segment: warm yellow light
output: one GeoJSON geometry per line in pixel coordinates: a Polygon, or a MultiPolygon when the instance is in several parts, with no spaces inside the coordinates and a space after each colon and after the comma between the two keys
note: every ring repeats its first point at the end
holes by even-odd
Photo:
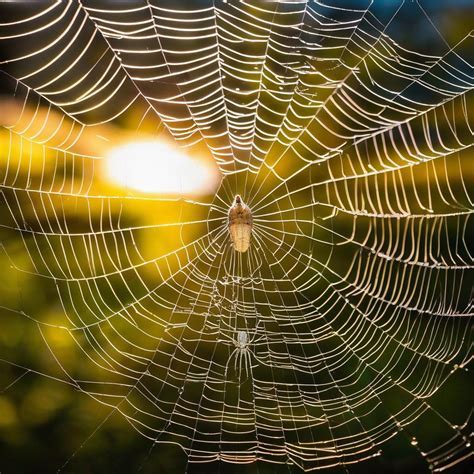
{"type": "Polygon", "coordinates": [[[110,150],[107,156],[106,171],[109,179],[118,185],[136,190],[141,192],[171,195],[192,195],[209,193],[214,191],[217,178],[215,170],[205,163],[186,155],[183,151],[173,147],[166,143],[154,140],[125,143],[110,150]]]}

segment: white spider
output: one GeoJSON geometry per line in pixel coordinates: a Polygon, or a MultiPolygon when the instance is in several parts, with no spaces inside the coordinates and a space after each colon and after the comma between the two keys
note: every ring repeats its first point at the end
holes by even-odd
{"type": "Polygon", "coordinates": [[[235,339],[224,334],[224,336],[232,342],[235,347],[228,360],[225,371],[226,379],[230,361],[235,357],[234,364],[234,368],[236,375],[238,370],[238,379],[240,380],[242,376],[242,362],[244,366],[246,379],[247,378],[252,369],[258,365],[252,365],[252,357],[256,358],[249,346],[263,338],[263,335],[256,339],[255,340],[256,333],[254,333],[252,337],[249,337],[249,332],[242,330],[238,330],[235,339]]]}

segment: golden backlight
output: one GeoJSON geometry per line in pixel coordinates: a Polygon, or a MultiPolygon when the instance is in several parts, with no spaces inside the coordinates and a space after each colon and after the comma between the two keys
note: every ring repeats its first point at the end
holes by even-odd
{"type": "Polygon", "coordinates": [[[187,155],[184,151],[158,140],[147,140],[121,144],[111,149],[106,157],[106,171],[108,179],[117,185],[141,192],[169,195],[201,195],[213,192],[217,184],[218,176],[216,170],[207,163],[187,155]]]}

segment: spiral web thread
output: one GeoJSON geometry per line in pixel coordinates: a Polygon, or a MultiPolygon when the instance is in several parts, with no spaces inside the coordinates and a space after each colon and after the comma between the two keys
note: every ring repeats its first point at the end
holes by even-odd
{"type": "Polygon", "coordinates": [[[9,140],[2,176],[2,196],[9,212],[2,217],[2,228],[19,237],[29,258],[19,263],[10,254],[11,272],[28,272],[54,290],[64,319],[51,323],[17,310],[35,325],[63,371],[64,381],[120,412],[136,430],[154,442],[179,444],[192,462],[225,461],[250,464],[256,460],[293,464],[308,470],[350,464],[382,455],[385,442],[396,436],[403,436],[435,472],[444,470],[472,456],[467,420],[454,425],[429,401],[451,375],[467,369],[470,353],[472,251],[468,237],[473,201],[468,192],[469,156],[472,151],[472,33],[453,47],[441,42],[440,55],[428,55],[403,46],[391,38],[406,5],[401,4],[382,22],[370,3],[356,8],[354,2],[203,2],[179,5],[175,2],[60,2],[17,8],[0,26],[4,55],[0,69],[9,94],[24,105],[17,122],[4,125],[9,140]],[[169,134],[191,153],[206,147],[223,175],[220,187],[212,199],[168,199],[130,193],[124,196],[96,192],[101,155],[80,152],[79,140],[124,117],[132,117],[136,131],[151,121],[159,134],[169,134]],[[237,192],[252,209],[254,224],[251,248],[244,255],[234,251],[229,240],[226,214],[237,192]],[[71,337],[91,372],[90,379],[71,375],[46,334],[51,328],[71,337]],[[157,207],[144,226],[126,220],[131,207],[145,200],[157,207]],[[176,231],[179,238],[151,257],[140,248],[145,237],[161,243],[166,231],[176,231]],[[430,444],[424,441],[420,425],[428,418],[441,434],[430,444]],[[74,219],[78,208],[88,221],[74,219]]]}

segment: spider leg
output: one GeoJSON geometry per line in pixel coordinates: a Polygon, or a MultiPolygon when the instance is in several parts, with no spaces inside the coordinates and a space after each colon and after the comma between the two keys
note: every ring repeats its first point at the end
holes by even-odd
{"type": "Polygon", "coordinates": [[[243,348],[242,351],[242,360],[243,370],[245,370],[246,377],[247,377],[246,364],[246,348],[243,348]]]}
{"type": "Polygon", "coordinates": [[[227,378],[227,373],[229,365],[230,362],[232,358],[238,349],[239,348],[235,348],[232,353],[231,353],[227,362],[224,374],[224,377],[227,378]]]}
{"type": "Polygon", "coordinates": [[[237,368],[238,362],[240,355],[240,350],[241,349],[237,348],[234,350],[237,352],[234,363],[234,369],[237,374],[237,368]]]}
{"type": "Polygon", "coordinates": [[[239,349],[239,375],[238,379],[239,377],[239,383],[241,379],[242,362],[242,349],[239,349]]]}
{"type": "Polygon", "coordinates": [[[249,349],[248,356],[248,358],[249,370],[251,378],[253,379],[253,374],[252,367],[253,369],[252,363],[251,356],[252,358],[252,353],[249,349]]]}
{"type": "Polygon", "coordinates": [[[245,356],[245,348],[243,348],[241,352],[241,377],[242,375],[243,370],[242,369],[242,365],[244,365],[243,369],[245,370],[246,357],[245,356]]]}
{"type": "Polygon", "coordinates": [[[249,376],[249,372],[251,361],[250,355],[250,351],[247,347],[245,354],[245,359],[246,357],[245,363],[246,375],[247,379],[249,376]]]}

